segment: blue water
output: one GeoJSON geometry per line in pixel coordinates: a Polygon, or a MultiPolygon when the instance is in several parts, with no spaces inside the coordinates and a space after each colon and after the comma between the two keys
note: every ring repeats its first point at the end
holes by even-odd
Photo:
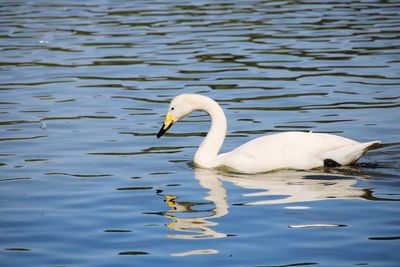
{"type": "Polygon", "coordinates": [[[188,265],[195,266],[400,266],[400,137],[400,4],[396,1],[150,1],[39,1],[1,1],[0,6],[0,266],[133,266],[188,265]],[[231,150],[244,142],[266,134],[293,130],[333,133],[360,141],[381,140],[382,145],[366,154],[355,166],[307,171],[284,171],[255,175],[242,175],[194,168],[191,162],[197,147],[208,130],[209,118],[200,111],[173,126],[160,140],[156,138],[170,100],[176,95],[189,92],[210,96],[221,104],[228,119],[228,133],[222,152],[231,150]]]}

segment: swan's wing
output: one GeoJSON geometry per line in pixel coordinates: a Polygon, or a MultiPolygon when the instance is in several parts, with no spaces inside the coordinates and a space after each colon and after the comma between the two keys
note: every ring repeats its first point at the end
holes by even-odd
{"type": "Polygon", "coordinates": [[[359,144],[360,143],[343,137],[330,134],[318,133],[292,132],[281,133],[272,135],[264,136],[254,139],[240,146],[230,153],[241,154],[257,158],[260,156],[266,156],[273,157],[279,155],[284,155],[288,156],[293,153],[296,154],[320,155],[326,152],[351,145],[359,144]]]}
{"type": "Polygon", "coordinates": [[[230,152],[222,155],[222,160],[224,165],[243,172],[261,172],[284,168],[307,169],[323,166],[323,160],[320,156],[329,152],[342,148],[359,144],[358,142],[338,136],[329,134],[317,133],[291,132],[287,132],[278,134],[260,137],[250,141],[242,145],[230,152]]]}

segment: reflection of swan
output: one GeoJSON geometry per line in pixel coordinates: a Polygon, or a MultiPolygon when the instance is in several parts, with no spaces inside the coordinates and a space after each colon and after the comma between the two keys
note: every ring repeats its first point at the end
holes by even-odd
{"type": "Polygon", "coordinates": [[[257,138],[240,146],[234,150],[230,152],[218,155],[226,134],[227,126],[226,118],[223,111],[217,102],[208,97],[196,94],[183,94],[174,98],[171,102],[164,123],[156,137],[160,137],[171,127],[174,122],[196,110],[206,111],[211,116],[211,127],[206,137],[195,154],[194,161],[196,165],[206,168],[226,167],[241,173],[258,173],[281,169],[311,169],[327,165],[347,165],[355,162],[373,145],[380,142],[376,141],[361,143],[345,138],[329,134],[318,133],[290,132],[276,134],[257,138]]]}
{"type": "Polygon", "coordinates": [[[281,172],[269,173],[255,176],[221,176],[222,180],[231,182],[237,186],[248,189],[262,190],[260,192],[244,194],[243,197],[262,197],[265,199],[246,203],[248,205],[277,204],[289,204],[330,199],[351,199],[362,198],[366,193],[364,189],[352,187],[358,182],[355,178],[349,177],[328,175],[315,172],[295,171],[279,171],[281,172]]]}
{"type": "Polygon", "coordinates": [[[219,223],[210,221],[210,219],[222,217],[228,214],[227,194],[222,182],[226,182],[231,183],[241,188],[247,189],[258,190],[254,193],[243,194],[244,199],[241,204],[250,205],[285,204],[290,204],[290,207],[298,203],[331,199],[355,199],[359,198],[370,197],[370,192],[366,189],[353,187],[357,182],[357,178],[335,174],[305,171],[282,171],[264,174],[257,174],[253,175],[225,173],[210,169],[195,168],[195,177],[201,186],[208,191],[204,199],[210,202],[183,202],[177,201],[177,196],[165,195],[165,202],[171,209],[162,214],[172,221],[166,225],[170,228],[176,231],[185,232],[185,234],[171,234],[166,237],[173,238],[186,239],[215,238],[226,237],[227,235],[211,229],[219,223]],[[202,211],[201,206],[209,207],[212,203],[212,208],[202,211]]]}
{"type": "MultiPolygon", "coordinates": [[[[244,203],[248,205],[275,204],[294,203],[316,201],[330,199],[351,199],[362,198],[367,194],[366,189],[352,187],[357,183],[357,179],[353,177],[327,173],[304,171],[295,171],[285,170],[269,173],[251,175],[232,173],[223,173],[207,169],[195,168],[196,177],[202,186],[202,181],[208,181],[213,179],[217,179],[225,182],[229,182],[241,188],[257,190],[259,192],[242,194],[243,197],[250,197],[265,198],[257,201],[244,203]]],[[[216,206],[221,205],[227,206],[224,194],[224,198],[214,196],[213,201],[216,206]]],[[[223,189],[214,187],[209,191],[217,192],[223,189]]],[[[221,186],[221,183],[214,183],[212,185],[221,186]]]]}

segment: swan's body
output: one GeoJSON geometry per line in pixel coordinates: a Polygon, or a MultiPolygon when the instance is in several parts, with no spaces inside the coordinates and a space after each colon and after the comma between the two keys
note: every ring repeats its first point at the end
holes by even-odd
{"type": "Polygon", "coordinates": [[[207,112],[211,118],[211,126],[207,135],[199,147],[194,157],[194,163],[199,166],[205,168],[214,168],[225,167],[241,173],[256,173],[267,172],[282,169],[300,169],[305,170],[320,167],[332,162],[338,165],[348,165],[355,162],[373,145],[380,141],[373,141],[365,143],[360,143],[356,141],[335,135],[322,133],[288,132],[265,136],[254,139],[238,147],[230,152],[218,155],[220,149],[226,136],[227,126],[226,118],[222,109],[217,102],[206,96],[195,94],[183,94],[176,97],[172,100],[164,123],[157,136],[160,137],[171,127],[174,122],[196,110],[201,110],[207,112]]]}

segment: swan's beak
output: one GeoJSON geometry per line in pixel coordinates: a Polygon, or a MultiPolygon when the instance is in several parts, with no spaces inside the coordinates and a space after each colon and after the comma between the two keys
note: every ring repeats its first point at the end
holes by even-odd
{"type": "Polygon", "coordinates": [[[171,113],[167,113],[163,124],[157,135],[157,138],[160,138],[164,133],[168,131],[169,128],[173,125],[174,121],[171,113]]]}

